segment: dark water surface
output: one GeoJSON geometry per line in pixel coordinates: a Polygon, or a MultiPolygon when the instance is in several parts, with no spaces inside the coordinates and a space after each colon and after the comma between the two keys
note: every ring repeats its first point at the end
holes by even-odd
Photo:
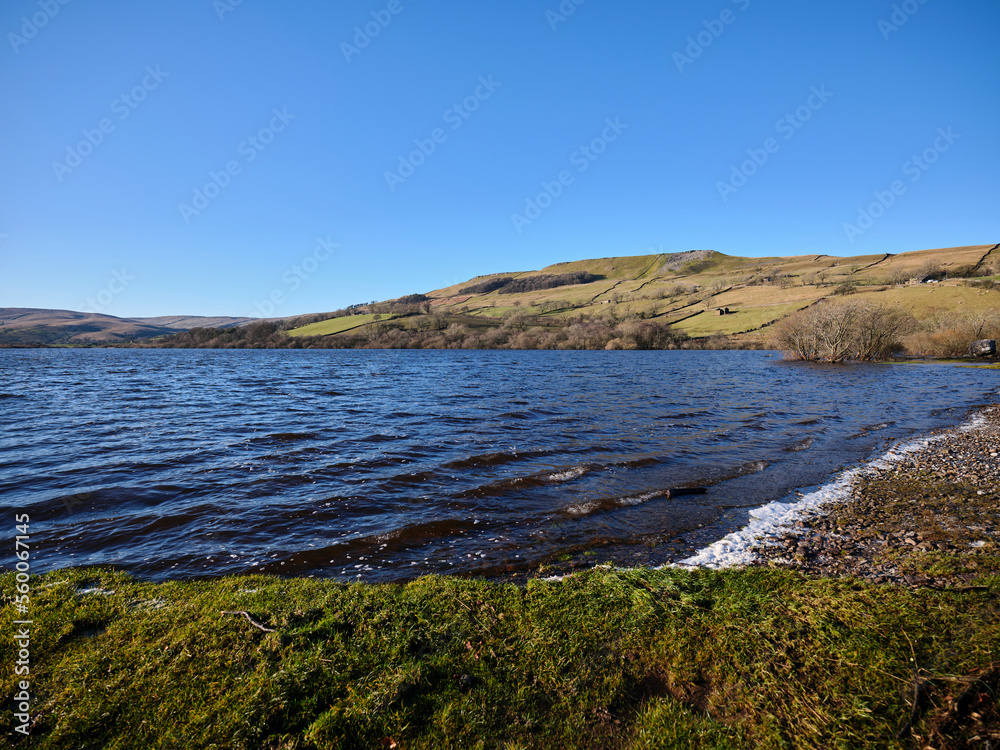
{"type": "Polygon", "coordinates": [[[749,509],[826,480],[839,469],[869,458],[889,441],[959,422],[971,406],[994,399],[998,372],[945,365],[814,366],[784,362],[764,352],[540,352],[129,350],[0,350],[0,504],[10,513],[30,513],[34,572],[75,565],[112,564],[153,580],[258,571],[400,581],[429,571],[497,575],[567,556],[623,562],[664,562],[744,522],[749,509]],[[706,486],[705,495],[668,497],[667,489],[706,486]]]}

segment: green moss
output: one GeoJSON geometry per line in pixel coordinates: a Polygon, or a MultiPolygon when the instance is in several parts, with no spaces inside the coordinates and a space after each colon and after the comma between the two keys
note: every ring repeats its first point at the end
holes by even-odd
{"type": "MultiPolygon", "coordinates": [[[[526,588],[441,577],[425,577],[407,585],[375,586],[303,579],[236,577],[204,582],[149,584],[103,570],[55,572],[32,580],[32,677],[37,723],[23,748],[274,748],[407,747],[642,748],[665,747],[893,747],[891,737],[910,714],[908,692],[915,666],[931,674],[966,674],[998,659],[1000,628],[995,601],[1000,579],[987,579],[987,590],[962,593],[881,588],[848,581],[811,580],[785,571],[613,571],[604,567],[557,582],[530,581],[526,588]],[[242,616],[220,614],[243,610],[276,633],[261,632],[242,616]]],[[[14,694],[9,642],[5,640],[1,689],[14,694]]],[[[9,634],[15,614],[7,595],[1,625],[9,634]]],[[[4,712],[0,731],[10,733],[11,713],[4,712]]],[[[2,576],[5,591],[12,590],[12,575],[2,576]]]]}

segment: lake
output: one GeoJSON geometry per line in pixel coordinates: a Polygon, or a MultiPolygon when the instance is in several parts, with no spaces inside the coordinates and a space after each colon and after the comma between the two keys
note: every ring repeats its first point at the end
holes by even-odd
{"type": "Polygon", "coordinates": [[[0,493],[7,512],[31,514],[32,572],[82,565],[111,565],[152,580],[254,572],[400,582],[428,572],[509,577],[556,559],[623,564],[659,564],[680,558],[745,523],[751,509],[823,483],[840,470],[869,459],[893,442],[960,422],[972,406],[996,400],[997,371],[938,364],[824,366],[786,362],[773,352],[381,351],[39,349],[0,351],[0,493]],[[706,487],[705,494],[679,494],[676,489],[706,487]]]}

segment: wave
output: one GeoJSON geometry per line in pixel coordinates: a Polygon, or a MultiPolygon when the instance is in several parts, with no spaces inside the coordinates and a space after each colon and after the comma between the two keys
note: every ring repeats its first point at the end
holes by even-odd
{"type": "Polygon", "coordinates": [[[278,444],[314,439],[319,436],[315,433],[311,432],[301,433],[290,432],[286,433],[275,433],[248,438],[245,442],[251,444],[257,445],[278,444]]]}
{"type": "Polygon", "coordinates": [[[587,516],[599,511],[604,511],[643,504],[651,500],[669,495],[669,490],[660,490],[629,496],[594,500],[571,505],[565,508],[566,513],[576,516],[587,516]]]}
{"type": "Polygon", "coordinates": [[[595,512],[613,510],[626,507],[638,506],[659,498],[676,498],[684,496],[705,494],[708,490],[703,487],[681,487],[649,491],[644,493],[611,498],[606,498],[583,502],[571,505],[565,508],[565,512],[575,516],[591,515],[595,512]]]}
{"type": "MultiPolygon", "coordinates": [[[[948,432],[915,439],[890,449],[880,456],[864,465],[843,471],[834,480],[803,496],[795,502],[775,501],[750,512],[750,522],[743,528],[706,547],[687,559],[669,565],[688,567],[724,568],[749,564],[756,559],[751,550],[761,537],[771,536],[783,529],[791,528],[799,519],[822,506],[849,499],[852,482],[861,474],[872,469],[885,469],[894,465],[907,455],[921,450],[934,443],[949,437],[948,432]]],[[[958,429],[963,432],[979,429],[985,422],[985,418],[980,414],[958,429]]]]}
{"type": "Polygon", "coordinates": [[[548,476],[549,481],[562,482],[570,481],[584,475],[588,471],[587,467],[581,466],[577,466],[564,471],[557,472],[549,475],[548,476]]]}
{"type": "Polygon", "coordinates": [[[809,436],[791,445],[784,449],[787,452],[801,452],[809,449],[815,440],[809,436]]]}
{"type": "Polygon", "coordinates": [[[442,465],[443,469],[455,469],[486,468],[548,456],[553,452],[549,450],[531,450],[519,452],[509,453],[494,452],[472,456],[451,461],[442,465]]]}
{"type": "Polygon", "coordinates": [[[461,500],[503,495],[512,490],[523,490],[546,485],[554,482],[558,483],[567,482],[582,476],[593,468],[588,466],[579,466],[564,470],[555,472],[550,470],[528,475],[511,477],[480,485],[457,494],[457,498],[461,500]]]}
{"type": "Polygon", "coordinates": [[[895,421],[888,421],[862,427],[858,432],[848,436],[846,439],[850,440],[862,438],[873,432],[881,431],[895,424],[895,421]]]}

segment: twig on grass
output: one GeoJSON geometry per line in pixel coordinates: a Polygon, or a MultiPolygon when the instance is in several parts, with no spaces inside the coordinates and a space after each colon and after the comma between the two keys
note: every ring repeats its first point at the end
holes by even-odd
{"type": "Polygon", "coordinates": [[[226,615],[242,615],[255,627],[264,632],[272,633],[277,631],[274,629],[269,628],[257,621],[246,611],[222,611],[221,614],[226,615]]]}

